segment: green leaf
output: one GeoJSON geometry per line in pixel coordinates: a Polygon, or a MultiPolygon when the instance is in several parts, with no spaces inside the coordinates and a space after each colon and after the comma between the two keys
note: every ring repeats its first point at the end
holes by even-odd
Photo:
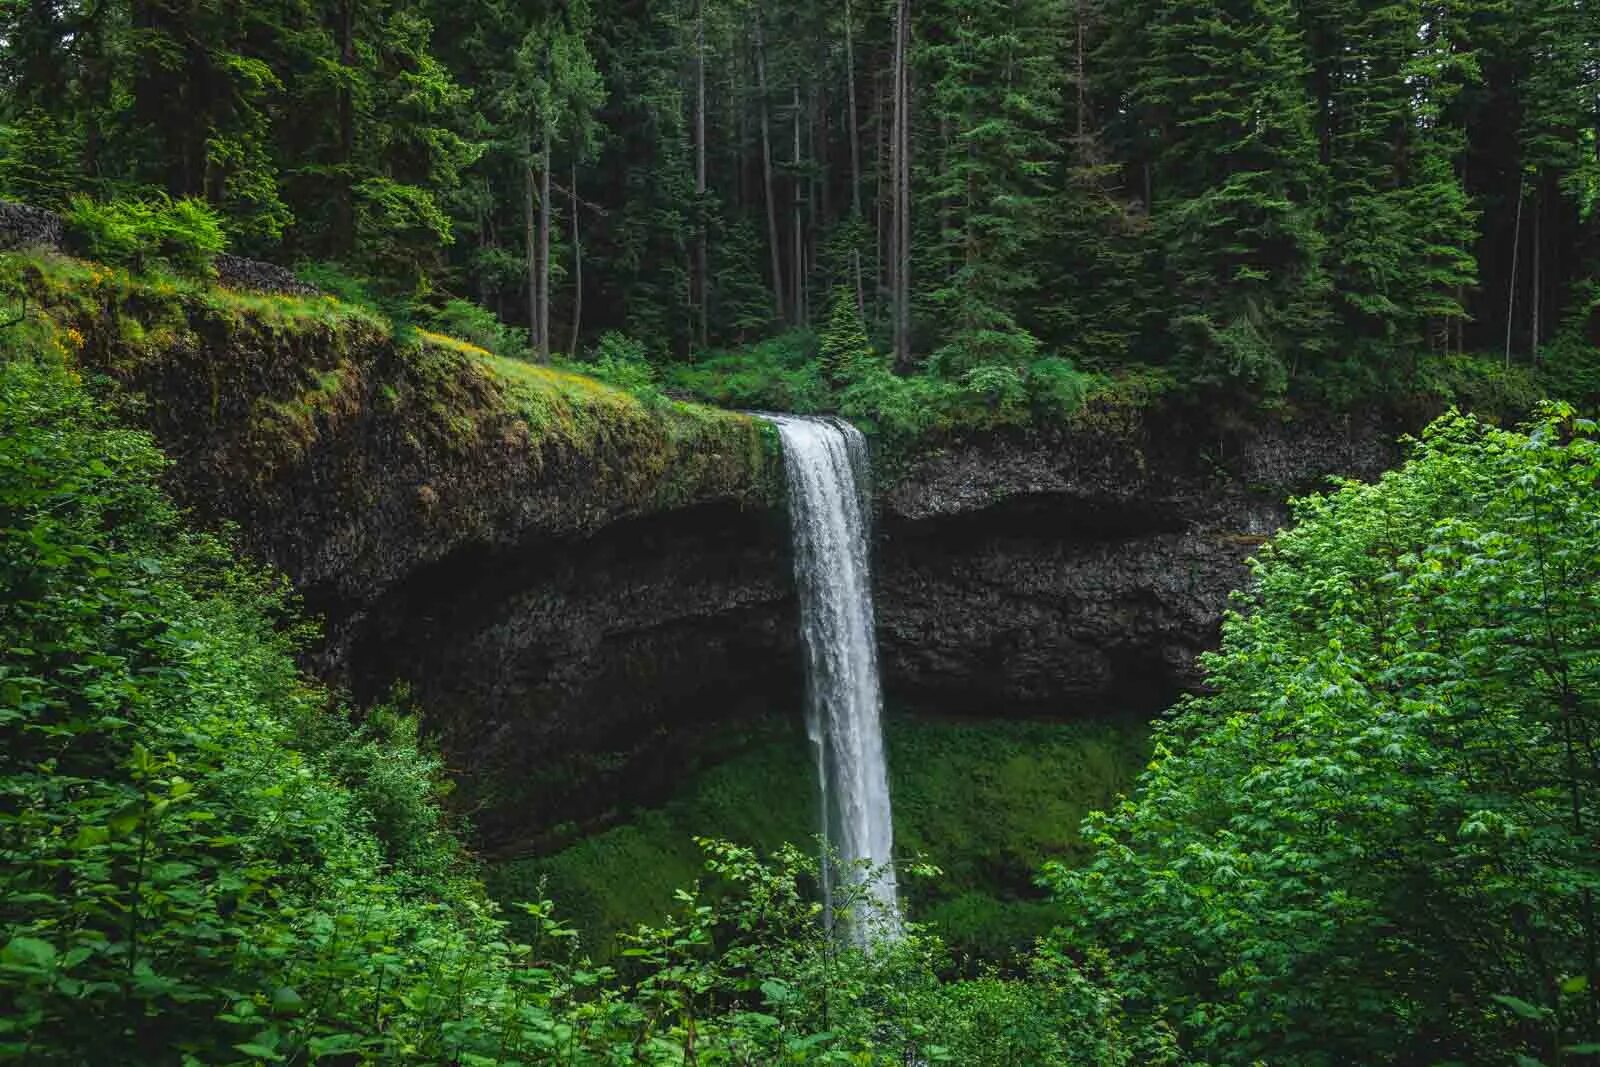
{"type": "Polygon", "coordinates": [[[1546,1011],[1528,1002],[1513,996],[1501,994],[1492,994],[1491,999],[1512,1011],[1523,1018],[1531,1020],[1541,1020],[1545,1017],[1546,1011]]]}
{"type": "Polygon", "coordinates": [[[0,961],[8,965],[43,969],[48,967],[56,960],[57,950],[51,943],[37,938],[22,936],[12,938],[0,952],[0,961]]]}
{"type": "Polygon", "coordinates": [[[280,986],[274,991],[271,1004],[273,1013],[281,1015],[288,1015],[297,1013],[303,1006],[303,1000],[296,990],[287,986],[280,986]]]}

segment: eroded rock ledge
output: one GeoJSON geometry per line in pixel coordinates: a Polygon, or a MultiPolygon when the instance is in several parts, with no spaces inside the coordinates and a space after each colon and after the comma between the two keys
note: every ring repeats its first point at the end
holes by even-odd
{"type": "Polygon", "coordinates": [[[905,702],[971,714],[1150,712],[1199,682],[1195,659],[1215,644],[1228,594],[1247,580],[1244,562],[1251,550],[1286,521],[1288,496],[1324,485],[1329,474],[1372,477],[1395,461],[1394,431],[1375,422],[1305,420],[1226,427],[1209,418],[1168,407],[1103,426],[1049,436],[1003,436],[960,443],[918,460],[881,495],[878,612],[887,687],[905,702]]]}

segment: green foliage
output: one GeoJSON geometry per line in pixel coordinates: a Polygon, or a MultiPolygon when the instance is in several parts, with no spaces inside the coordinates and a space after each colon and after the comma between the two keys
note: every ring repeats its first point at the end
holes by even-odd
{"type": "Polygon", "coordinates": [[[826,409],[827,391],[817,360],[818,343],[815,335],[804,331],[794,331],[738,351],[706,353],[690,363],[672,364],[665,369],[664,384],[671,391],[689,394],[727,407],[813,413],[826,409]]]}
{"type": "Polygon", "coordinates": [[[949,133],[937,145],[938,158],[929,169],[924,196],[926,215],[951,220],[940,226],[929,258],[941,268],[925,297],[938,319],[941,342],[932,357],[953,380],[970,373],[1002,374],[1032,361],[1039,343],[1018,319],[1038,284],[1037,250],[1047,236],[1041,225],[1060,146],[1051,134],[1058,120],[1060,87],[1055,48],[1063,9],[1042,0],[958,0],[932,6],[943,30],[920,47],[919,61],[926,74],[925,106],[949,133]]]}
{"type": "MultiPolygon", "coordinates": [[[[892,73],[898,6],[619,0],[520,5],[500,0],[302,0],[275,7],[168,0],[0,5],[0,195],[58,208],[71,196],[204,201],[238,251],[279,261],[330,261],[390,302],[393,318],[467,298],[518,324],[549,319],[555,335],[577,326],[577,349],[614,330],[644,341],[655,364],[721,356],[791,330],[830,332],[832,293],[853,292],[869,340],[910,317],[901,374],[932,364],[932,381],[902,388],[871,368],[853,406],[886,426],[1050,422],[1062,406],[1027,386],[1034,361],[1055,356],[1100,373],[1155,362],[1228,399],[1277,405],[1285,394],[1350,408],[1411,385],[1417,358],[1511,346],[1521,362],[1536,363],[1600,264],[1600,134],[1600,14],[1575,0],[1463,0],[1445,14],[1421,0],[1018,0],[925,0],[908,9],[909,188],[898,189],[890,90],[865,78],[892,73]],[[897,214],[905,193],[908,305],[899,307],[897,214]],[[901,395],[948,400],[937,417],[910,419],[901,395]]],[[[729,396],[807,411],[838,406],[785,367],[785,380],[741,381],[729,396]]],[[[819,376],[836,393],[847,383],[826,359],[819,376]]],[[[1600,362],[1574,346],[1563,357],[1600,362]]]]}
{"type": "Polygon", "coordinates": [[[455,849],[393,839],[388,870],[370,819],[392,834],[414,834],[438,818],[428,762],[419,763],[404,731],[350,728],[322,694],[299,681],[292,660],[294,632],[274,630],[273,619],[289,613],[281,583],[234,563],[216,540],[185,534],[154,482],[164,463],[143,435],[111,428],[62,369],[13,351],[0,366],[0,583],[6,589],[0,627],[9,654],[0,673],[1,782],[8,801],[0,819],[12,880],[0,917],[8,966],[0,969],[0,997],[7,1003],[0,1053],[31,1062],[167,1062],[181,1049],[216,1062],[237,1061],[258,1046],[285,1054],[317,1047],[380,1050],[430,1038],[428,1012],[402,1012],[404,999],[444,968],[465,978],[471,943],[493,935],[487,911],[467,893],[456,908],[438,908],[413,895],[410,885],[460,890],[455,849]],[[405,962],[394,950],[427,937],[439,940],[431,963],[405,962]],[[390,1017],[397,1030],[381,1038],[362,1023],[368,1009],[390,1017]],[[383,804],[367,810],[340,779],[354,779],[383,804]],[[388,784],[365,776],[364,759],[393,777],[388,784]]]}
{"type": "Polygon", "coordinates": [[[1271,395],[1286,387],[1291,353],[1323,346],[1328,283],[1323,267],[1324,235],[1317,229],[1315,195],[1321,176],[1302,76],[1306,53],[1284,0],[1188,0],[1148,5],[1129,38],[1127,61],[1136,64],[1132,90],[1139,118],[1164,129],[1151,165],[1160,194],[1151,207],[1154,236],[1161,248],[1175,343],[1191,374],[1199,380],[1240,384],[1271,395]]]}
{"type": "Polygon", "coordinates": [[[490,311],[479,305],[460,299],[451,299],[431,314],[431,327],[437,331],[468,342],[500,356],[513,357],[524,355],[528,350],[527,331],[507,326],[490,311]]]}
{"type": "Polygon", "coordinates": [[[68,242],[72,250],[90,259],[143,271],[160,266],[189,276],[204,276],[212,273],[214,257],[227,247],[219,217],[202,202],[192,199],[171,200],[166,198],[97,202],[82,196],[73,196],[63,216],[68,242]]]}
{"type": "Polygon", "coordinates": [[[1023,364],[987,363],[972,367],[954,381],[935,368],[912,374],[896,374],[887,356],[874,351],[867,342],[850,293],[837,292],[829,329],[821,338],[799,331],[737,351],[712,353],[685,364],[670,364],[664,369],[663,384],[669,390],[728,407],[805,413],[836,412],[901,445],[930,436],[967,428],[1059,423],[1078,412],[1096,382],[1062,357],[1037,357],[1023,364]]]}
{"type": "Polygon", "coordinates": [[[0,196],[54,210],[65,208],[71,194],[79,188],[78,166],[81,146],[70,125],[46,110],[33,108],[0,125],[0,196]]]}
{"type": "Polygon", "coordinates": [[[852,291],[842,286],[835,288],[831,298],[828,325],[820,340],[819,360],[823,374],[830,384],[836,385],[842,380],[859,374],[861,364],[876,358],[867,334],[867,327],[852,291]]]}
{"type": "MultiPolygon", "coordinates": [[[[1077,827],[1086,812],[1125,791],[1144,758],[1143,726],[1133,722],[1043,724],[1002,721],[967,724],[896,715],[886,721],[897,848],[940,867],[940,878],[914,881],[907,888],[912,916],[939,932],[958,955],[1007,960],[1061,918],[1059,907],[1041,898],[1033,879],[1045,859],[1076,860],[1081,850],[1077,827]]],[[[549,856],[498,863],[488,872],[491,891],[505,901],[546,894],[558,899],[596,953],[608,957],[614,933],[666,915],[676,889],[694,879],[701,860],[693,838],[709,833],[770,854],[786,843],[807,843],[815,832],[814,772],[806,739],[793,724],[776,724],[768,738],[684,783],[683,791],[661,807],[633,812],[623,824],[583,838],[549,856]]]]}
{"type": "Polygon", "coordinates": [[[1490,417],[1519,417],[1533,410],[1545,393],[1535,368],[1522,364],[1507,366],[1502,356],[1465,354],[1450,356],[1437,356],[1420,361],[1413,390],[1421,396],[1430,397],[1442,406],[1462,406],[1490,417]]]}
{"type": "Polygon", "coordinates": [[[601,335],[589,356],[589,362],[580,367],[583,371],[604,382],[637,395],[654,398],[660,398],[657,369],[649,362],[643,345],[622,334],[612,331],[601,335]]]}
{"type": "Polygon", "coordinates": [[[1190,701],[1156,732],[1156,756],[1132,800],[1087,824],[1098,857],[1082,870],[1051,869],[1049,877],[1078,934],[1114,948],[1145,1013],[1171,1022],[1198,1055],[1218,1062],[1562,1062],[1561,1048],[1596,1038],[1582,1000],[1593,983],[1594,894],[1600,881],[1595,774],[1589,742],[1599,725],[1600,511],[1593,506],[1600,447],[1595,424],[1550,406],[1523,432],[1500,431],[1454,413],[1433,424],[1400,471],[1296,503],[1297,525],[1261,554],[1254,587],[1225,625],[1223,651],[1206,662],[1212,694],[1190,701]]]}

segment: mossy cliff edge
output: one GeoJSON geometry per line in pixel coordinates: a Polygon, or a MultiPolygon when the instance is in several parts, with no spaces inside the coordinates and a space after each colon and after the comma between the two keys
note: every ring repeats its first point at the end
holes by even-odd
{"type": "MultiPolygon", "coordinates": [[[[86,377],[101,377],[108,401],[153,433],[173,463],[168,481],[175,496],[207,522],[235,523],[243,548],[286,573],[327,628],[314,667],[363,696],[381,696],[396,682],[411,684],[471,794],[492,798],[538,759],[542,741],[574,729],[604,746],[608,735],[646,736],[685,694],[650,686],[670,672],[654,660],[693,638],[694,619],[712,607],[661,573],[640,580],[657,594],[640,596],[605,573],[581,574],[596,548],[780,527],[780,459],[768,427],[744,415],[673,402],[649,403],[576,374],[502,359],[454,339],[418,331],[401,332],[377,316],[326,297],[262,296],[160,277],[141,277],[47,253],[0,255],[0,291],[28,295],[27,329],[47,333],[86,377]],[[552,643],[538,659],[557,668],[537,680],[510,664],[502,677],[452,678],[447,666],[419,673],[387,647],[388,613],[414,611],[443,618],[459,607],[479,626],[529,566],[542,569],[543,603],[522,626],[544,626],[552,643]],[[552,589],[552,568],[567,574],[570,604],[552,589]]],[[[787,595],[774,581],[761,595],[773,603],[787,595]]]]}

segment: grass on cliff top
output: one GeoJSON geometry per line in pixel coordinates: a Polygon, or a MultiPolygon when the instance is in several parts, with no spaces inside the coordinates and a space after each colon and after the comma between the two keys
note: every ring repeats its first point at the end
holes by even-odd
{"type": "MultiPolygon", "coordinates": [[[[1107,806],[1128,789],[1147,758],[1147,725],[1129,720],[1071,722],[953,721],[893,715],[886,725],[897,854],[924,857],[944,872],[939,879],[902,885],[912,919],[932,923],[958,952],[982,959],[1004,959],[1061,920],[1058,906],[1046,900],[1033,881],[1045,860],[1075,861],[1080,851],[1079,823],[1090,810],[1107,806]]],[[[688,780],[678,796],[660,808],[637,811],[628,822],[577,842],[550,856],[501,862],[489,872],[490,890],[505,901],[550,894],[584,933],[588,947],[604,957],[613,951],[615,934],[668,913],[675,889],[700,877],[702,860],[692,838],[710,834],[770,851],[785,842],[807,843],[816,832],[817,806],[810,746],[798,722],[783,722],[746,752],[688,780]]]]}
{"type": "Polygon", "coordinates": [[[0,319],[27,294],[30,312],[27,330],[58,333],[75,361],[124,381],[148,378],[157,367],[181,365],[212,398],[212,418],[219,418],[218,391],[233,388],[248,407],[249,476],[261,477],[303,460],[320,438],[375,407],[379,415],[402,420],[411,439],[435,448],[458,452],[502,444],[524,448],[538,470],[552,457],[566,456],[568,469],[586,469],[596,482],[631,504],[673,505],[709,487],[752,486],[765,493],[776,447],[768,427],[745,416],[693,404],[648,400],[570,371],[496,356],[478,346],[440,333],[396,326],[371,308],[325,296],[262,295],[155,273],[137,274],[52,253],[32,252],[0,254],[0,319]]]}
{"type": "Polygon", "coordinates": [[[200,280],[155,272],[136,274],[124,268],[89,262],[47,250],[0,253],[0,288],[9,303],[22,291],[30,292],[32,301],[54,311],[87,311],[134,306],[142,312],[188,305],[204,307],[232,318],[250,317],[266,324],[290,330],[303,329],[315,324],[358,324],[392,334],[393,325],[370,309],[341,302],[333,297],[263,294],[236,290],[200,280]]]}

